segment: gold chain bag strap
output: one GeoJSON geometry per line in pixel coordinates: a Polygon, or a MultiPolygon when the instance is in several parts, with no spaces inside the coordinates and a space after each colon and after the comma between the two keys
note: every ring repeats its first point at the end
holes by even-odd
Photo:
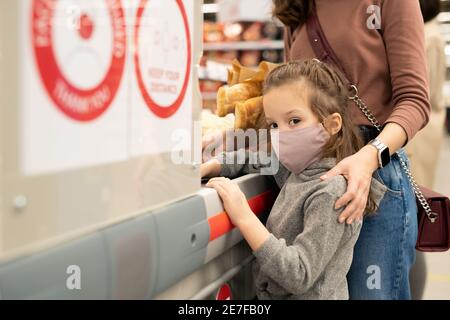
{"type": "MultiPolygon", "coordinates": [[[[406,162],[397,151],[396,155],[411,184],[417,198],[419,227],[418,238],[416,248],[421,251],[431,252],[434,251],[447,251],[450,246],[450,203],[448,197],[439,194],[418,185],[413,176],[406,162]]],[[[319,61],[327,63],[336,67],[342,74],[345,78],[349,86],[349,90],[353,95],[349,97],[363,113],[372,125],[381,133],[382,127],[373,114],[367,106],[358,95],[358,90],[356,85],[349,80],[351,79],[340,62],[329,43],[323,31],[318,18],[315,2],[312,11],[306,23],[307,31],[310,43],[319,61]]]]}

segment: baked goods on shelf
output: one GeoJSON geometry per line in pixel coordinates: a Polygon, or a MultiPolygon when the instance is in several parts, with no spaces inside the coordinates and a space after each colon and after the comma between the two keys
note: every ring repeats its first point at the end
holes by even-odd
{"type": "Polygon", "coordinates": [[[236,118],[235,129],[265,128],[265,122],[262,99],[262,89],[263,83],[268,73],[279,65],[263,61],[257,69],[249,68],[243,66],[235,59],[228,71],[228,84],[218,89],[217,98],[217,107],[216,114],[221,117],[225,116],[230,113],[235,113],[236,118]]]}
{"type": "Polygon", "coordinates": [[[239,83],[232,86],[224,86],[219,89],[217,95],[217,115],[221,117],[225,116],[229,113],[235,112],[236,103],[243,102],[247,100],[261,95],[261,82],[252,81],[248,81],[243,83],[239,83]]]}
{"type": "Polygon", "coordinates": [[[228,130],[233,129],[235,125],[235,116],[232,112],[224,117],[220,117],[214,114],[208,110],[202,110],[201,116],[202,132],[202,136],[212,135],[228,130]]]}
{"type": "MultiPolygon", "coordinates": [[[[278,65],[266,62],[262,62],[257,69],[248,68],[243,66],[235,59],[228,73],[228,81],[227,85],[220,87],[217,93],[217,105],[216,114],[213,114],[209,111],[204,110],[202,114],[202,133],[203,137],[202,148],[217,140],[219,143],[215,145],[213,155],[218,150],[230,150],[237,147],[235,138],[233,134],[242,134],[237,129],[247,130],[250,129],[268,129],[265,117],[263,107],[262,86],[267,74],[278,65]],[[232,133],[229,139],[227,133],[232,133]]],[[[267,139],[261,141],[259,137],[256,147],[268,148],[267,139]]]]}
{"type": "Polygon", "coordinates": [[[260,129],[261,123],[261,117],[264,117],[263,102],[263,97],[259,96],[240,102],[236,103],[235,116],[235,129],[247,129],[251,128],[260,129]]]}

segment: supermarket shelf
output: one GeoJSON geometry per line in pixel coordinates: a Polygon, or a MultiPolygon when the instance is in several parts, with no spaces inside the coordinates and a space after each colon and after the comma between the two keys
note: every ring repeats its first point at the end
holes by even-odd
{"type": "Polygon", "coordinates": [[[213,3],[211,4],[204,4],[203,7],[203,13],[206,14],[214,14],[218,12],[219,8],[219,6],[217,4],[213,3]]]}
{"type": "Polygon", "coordinates": [[[219,63],[214,61],[207,61],[206,66],[200,66],[198,70],[199,79],[206,80],[211,80],[215,81],[226,82],[228,78],[228,72],[227,70],[230,65],[228,64],[219,63]]]}
{"type": "Polygon", "coordinates": [[[228,70],[229,64],[225,64],[213,61],[207,61],[205,66],[200,66],[198,70],[198,77],[201,79],[205,80],[209,80],[225,82],[228,80],[228,70]]]}
{"type": "Polygon", "coordinates": [[[204,51],[221,51],[242,50],[280,50],[284,49],[284,44],[283,40],[273,40],[275,41],[267,40],[261,41],[249,41],[229,42],[207,43],[204,44],[204,51]]]}

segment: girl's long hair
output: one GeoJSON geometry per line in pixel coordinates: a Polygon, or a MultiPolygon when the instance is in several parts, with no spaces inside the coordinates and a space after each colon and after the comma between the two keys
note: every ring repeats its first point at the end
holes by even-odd
{"type": "MultiPolygon", "coordinates": [[[[323,158],[335,158],[338,162],[358,152],[364,145],[359,129],[354,124],[347,108],[348,104],[349,91],[339,72],[334,68],[315,59],[312,60],[294,61],[282,65],[274,69],[267,77],[264,84],[264,93],[283,85],[294,84],[298,83],[298,90],[302,90],[306,96],[312,111],[318,118],[320,122],[326,121],[327,118],[334,113],[340,114],[342,118],[342,128],[338,133],[332,136],[323,150],[323,158]]],[[[377,210],[375,203],[370,195],[366,210],[368,212],[373,212],[377,210]]]]}

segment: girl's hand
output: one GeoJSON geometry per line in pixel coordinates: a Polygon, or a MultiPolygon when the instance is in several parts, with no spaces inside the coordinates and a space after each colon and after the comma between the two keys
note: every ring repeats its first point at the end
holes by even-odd
{"type": "Polygon", "coordinates": [[[366,206],[370,189],[372,176],[373,172],[378,169],[377,150],[371,146],[365,146],[360,151],[353,155],[344,159],[340,162],[320,179],[325,180],[338,175],[343,175],[348,182],[347,191],[341,198],[336,201],[335,208],[336,210],[342,207],[347,206],[345,210],[341,214],[338,222],[343,223],[351,224],[356,220],[362,219],[366,206]]]}
{"type": "Polygon", "coordinates": [[[218,159],[212,159],[200,165],[200,173],[202,178],[205,177],[216,177],[220,174],[221,170],[221,165],[218,159]]]}
{"type": "Polygon", "coordinates": [[[219,177],[210,179],[206,186],[213,188],[217,191],[221,199],[222,199],[223,205],[230,219],[235,226],[239,227],[255,214],[252,212],[245,196],[236,183],[232,182],[229,178],[219,177]]]}
{"type": "Polygon", "coordinates": [[[213,135],[206,135],[202,137],[202,158],[203,162],[206,162],[210,160],[216,153],[221,151],[224,148],[220,148],[220,139],[217,134],[213,135]]]}
{"type": "Polygon", "coordinates": [[[227,147],[226,138],[228,130],[224,130],[203,136],[202,137],[202,158],[204,163],[209,160],[219,153],[224,152],[222,151],[227,151],[227,147]]]}

